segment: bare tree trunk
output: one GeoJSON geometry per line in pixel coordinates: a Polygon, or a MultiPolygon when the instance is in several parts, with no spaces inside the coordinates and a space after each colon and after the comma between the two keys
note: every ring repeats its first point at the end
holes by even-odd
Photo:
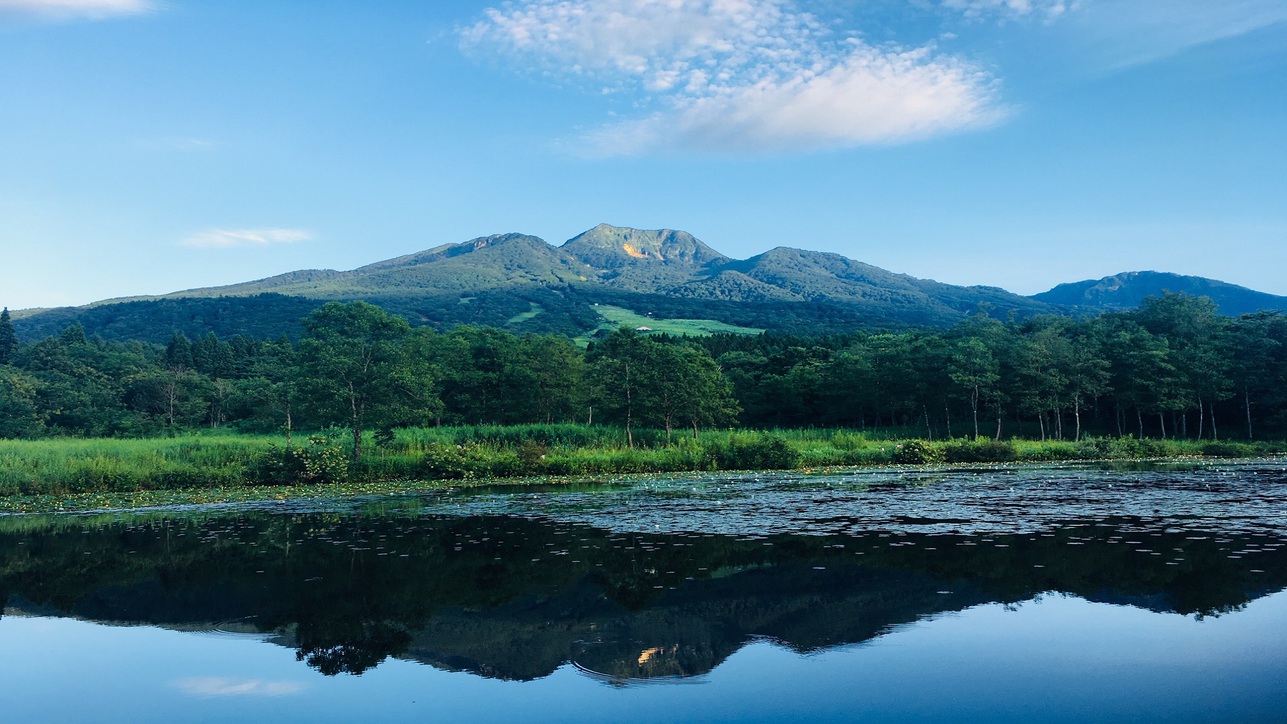
{"type": "Polygon", "coordinates": [[[1003,418],[1000,407],[998,407],[997,412],[997,424],[995,438],[996,441],[1000,441],[1002,436],[1002,432],[1003,418]]]}
{"type": "Polygon", "coordinates": [[[1160,410],[1158,414],[1160,428],[1161,434],[1161,439],[1166,440],[1166,429],[1164,415],[1160,410]]]}
{"type": "Polygon", "coordinates": [[[1046,428],[1045,424],[1044,413],[1038,413],[1038,419],[1041,436],[1041,441],[1044,442],[1046,441],[1046,428]]]}
{"type": "Polygon", "coordinates": [[[1212,432],[1212,438],[1215,442],[1219,440],[1218,431],[1215,414],[1214,403],[1208,405],[1211,420],[1212,432]]]}
{"type": "Polygon", "coordinates": [[[1080,442],[1081,430],[1080,403],[1080,399],[1074,398],[1074,411],[1076,427],[1075,434],[1075,442],[1080,442]]]}
{"type": "Polygon", "coordinates": [[[1244,386],[1244,403],[1246,415],[1248,441],[1254,439],[1252,426],[1251,403],[1249,393],[1249,387],[1244,386]]]}
{"type": "Polygon", "coordinates": [[[629,361],[624,364],[626,382],[625,389],[627,401],[626,432],[627,436],[628,447],[633,448],[632,423],[633,403],[630,385],[630,370],[629,361]]]}
{"type": "Polygon", "coordinates": [[[691,419],[693,434],[693,439],[696,440],[698,439],[698,426],[696,418],[691,419]]]}
{"type": "Polygon", "coordinates": [[[945,400],[944,405],[946,432],[946,437],[950,440],[952,437],[950,415],[950,410],[948,405],[945,400]]]}
{"type": "Polygon", "coordinates": [[[364,415],[364,403],[360,402],[358,396],[355,392],[352,382],[348,384],[350,391],[351,417],[352,435],[354,444],[353,461],[356,462],[360,459],[361,454],[362,432],[362,423],[364,415]]]}
{"type": "Polygon", "coordinates": [[[1199,398],[1198,402],[1199,406],[1199,420],[1198,439],[1200,440],[1204,438],[1205,424],[1205,409],[1202,400],[1199,398]]]}
{"type": "Polygon", "coordinates": [[[977,441],[980,437],[979,433],[978,410],[978,404],[979,392],[977,387],[975,387],[972,392],[971,399],[971,404],[973,416],[974,430],[974,440],[977,441]]]}
{"type": "Polygon", "coordinates": [[[927,405],[923,404],[923,415],[927,430],[927,436],[929,440],[933,441],[933,432],[928,414],[927,405]]]}
{"type": "Polygon", "coordinates": [[[1144,439],[1144,428],[1142,418],[1142,411],[1137,405],[1136,409],[1137,415],[1137,420],[1139,428],[1138,437],[1140,440],[1144,439]]]}
{"type": "Polygon", "coordinates": [[[285,422],[286,444],[287,448],[290,448],[292,443],[292,412],[290,403],[288,400],[285,406],[285,422]]]}

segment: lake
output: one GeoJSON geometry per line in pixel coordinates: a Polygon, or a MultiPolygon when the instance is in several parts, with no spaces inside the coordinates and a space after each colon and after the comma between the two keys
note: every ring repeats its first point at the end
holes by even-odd
{"type": "Polygon", "coordinates": [[[0,709],[8,721],[446,720],[539,722],[644,719],[679,721],[1287,721],[1287,460],[1249,462],[882,470],[807,475],[795,473],[680,475],[610,484],[498,488],[347,500],[282,502],[75,515],[0,517],[0,709]]]}

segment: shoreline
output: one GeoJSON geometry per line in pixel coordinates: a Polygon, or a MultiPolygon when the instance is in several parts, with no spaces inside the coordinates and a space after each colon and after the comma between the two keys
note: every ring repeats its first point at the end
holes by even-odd
{"type": "Polygon", "coordinates": [[[968,462],[809,467],[787,469],[733,470],[522,476],[464,479],[410,480],[307,484],[287,486],[241,485],[218,487],[199,487],[118,492],[98,492],[17,496],[0,496],[0,519],[35,515],[127,513],[194,507],[263,503],[288,503],[314,500],[374,498],[491,488],[539,489],[543,487],[608,486],[687,475],[720,476],[795,475],[804,477],[853,474],[872,471],[945,472],[979,469],[1062,468],[1093,465],[1163,465],[1267,462],[1284,460],[1285,453],[1248,457],[1225,457],[1190,455],[1138,458],[1096,458],[1053,460],[1021,460],[998,462],[968,462]]]}

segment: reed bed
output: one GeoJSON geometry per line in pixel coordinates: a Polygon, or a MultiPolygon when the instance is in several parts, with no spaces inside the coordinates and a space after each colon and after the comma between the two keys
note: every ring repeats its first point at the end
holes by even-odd
{"type": "Polygon", "coordinates": [[[295,438],[293,446],[277,436],[208,433],[156,439],[48,439],[29,441],[0,440],[0,496],[31,496],[233,487],[384,483],[402,481],[460,481],[532,476],[568,476],[728,470],[811,469],[861,466],[1191,457],[1257,457],[1287,452],[1287,443],[1091,438],[1080,441],[978,440],[962,439],[927,441],[875,431],[837,429],[707,430],[694,439],[689,431],[635,430],[633,446],[627,445],[624,430],[613,426],[559,425],[471,426],[402,429],[380,437],[358,463],[351,463],[351,447],[344,431],[332,430],[295,438]]]}

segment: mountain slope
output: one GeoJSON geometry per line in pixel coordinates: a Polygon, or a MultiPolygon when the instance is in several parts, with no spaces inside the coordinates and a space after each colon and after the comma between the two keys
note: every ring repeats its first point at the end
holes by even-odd
{"type": "Polygon", "coordinates": [[[24,316],[14,324],[24,340],[54,333],[77,321],[92,335],[165,341],[176,328],[192,337],[210,331],[265,336],[298,333],[297,319],[325,301],[363,299],[422,324],[444,327],[465,323],[502,327],[517,332],[547,332],[581,336],[605,323],[595,305],[612,305],[659,318],[709,319],[740,326],[799,333],[843,332],[865,327],[897,328],[912,325],[950,325],[985,304],[996,315],[1027,315],[1055,310],[1045,303],[992,288],[954,286],[894,273],[835,254],[780,247],[747,260],[731,260],[683,230],[640,230],[602,224],[556,247],[528,234],[501,234],[438,247],[346,271],[305,270],[240,284],[176,292],[161,297],[109,300],[81,308],[49,310],[24,316]]]}
{"type": "Polygon", "coordinates": [[[1165,291],[1209,297],[1216,302],[1221,313],[1232,316],[1251,313],[1262,310],[1276,310],[1287,309],[1287,297],[1278,296],[1207,278],[1149,271],[1123,273],[1101,279],[1062,284],[1030,298],[1045,303],[1098,311],[1136,308],[1146,297],[1158,295],[1165,291]]]}
{"type": "Polygon", "coordinates": [[[714,265],[730,260],[686,232],[670,230],[637,230],[601,224],[564,243],[559,249],[587,269],[594,270],[599,280],[616,288],[647,293],[686,282],[714,265]]]}

